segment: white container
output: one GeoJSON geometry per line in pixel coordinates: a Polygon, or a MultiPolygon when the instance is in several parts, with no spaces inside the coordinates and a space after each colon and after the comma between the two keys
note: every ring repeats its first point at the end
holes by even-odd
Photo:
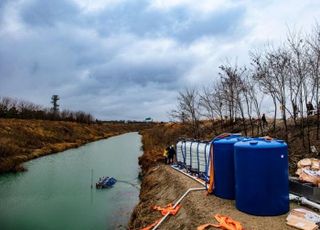
{"type": "Polygon", "coordinates": [[[199,152],[199,172],[202,173],[206,173],[208,171],[210,156],[210,149],[211,143],[199,143],[198,154],[199,152]]]}
{"type": "Polygon", "coordinates": [[[195,144],[191,141],[186,141],[185,144],[185,154],[186,152],[185,159],[185,164],[187,168],[191,168],[192,160],[192,145],[195,144]]]}
{"type": "Polygon", "coordinates": [[[198,173],[201,178],[207,181],[210,176],[210,152],[212,144],[212,142],[182,140],[176,143],[176,145],[177,161],[179,165],[195,173],[198,173]]]}
{"type": "Polygon", "coordinates": [[[199,159],[198,154],[199,154],[198,150],[200,143],[198,142],[192,142],[191,151],[191,170],[195,172],[198,172],[199,170],[199,159]]]}
{"type": "Polygon", "coordinates": [[[182,165],[185,165],[185,141],[179,141],[176,145],[176,152],[177,162],[182,165]]]}

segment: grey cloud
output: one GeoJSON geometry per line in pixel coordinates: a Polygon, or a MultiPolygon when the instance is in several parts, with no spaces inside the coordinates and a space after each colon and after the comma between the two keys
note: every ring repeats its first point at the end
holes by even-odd
{"type": "Polygon", "coordinates": [[[73,96],[65,98],[61,106],[63,108],[67,108],[77,110],[82,107],[86,108],[98,117],[108,117],[108,119],[135,119],[140,120],[148,116],[152,116],[158,119],[166,119],[166,112],[174,107],[176,96],[176,92],[161,88],[155,84],[150,84],[143,86],[132,84],[131,87],[118,87],[112,91],[105,89],[106,92],[102,92],[103,96],[99,97],[94,94],[88,94],[85,92],[81,95],[73,96]],[[163,113],[161,116],[155,114],[156,111],[163,113]]]}
{"type": "Polygon", "coordinates": [[[118,7],[107,9],[100,14],[97,19],[99,21],[98,26],[99,32],[105,36],[115,33],[119,33],[127,32],[146,37],[151,36],[162,37],[171,36],[183,42],[190,42],[202,37],[203,36],[235,36],[236,28],[241,25],[245,10],[244,6],[236,6],[231,8],[221,9],[207,16],[190,13],[187,9],[180,7],[170,11],[160,11],[148,9],[146,1],[132,1],[128,2],[124,5],[119,5],[118,7]]]}
{"type": "Polygon", "coordinates": [[[238,26],[244,13],[243,9],[230,9],[205,17],[197,17],[182,7],[168,12],[148,9],[148,1],[126,1],[111,8],[96,12],[84,12],[71,1],[61,0],[50,1],[36,0],[29,0],[9,6],[12,3],[0,1],[0,15],[4,15],[4,11],[9,7],[17,7],[20,20],[20,29],[0,37],[0,96],[10,96],[22,98],[48,106],[51,94],[60,94],[62,108],[91,111],[94,115],[103,118],[131,118],[138,119],[140,110],[159,119],[166,119],[167,113],[164,108],[168,109],[173,106],[177,90],[184,88],[186,84],[184,77],[200,60],[190,49],[192,42],[204,36],[221,36],[233,33],[233,28],[238,26]]]}
{"type": "Polygon", "coordinates": [[[151,59],[145,62],[141,63],[130,63],[124,60],[115,60],[105,65],[98,68],[92,72],[92,76],[100,82],[105,83],[112,81],[113,83],[117,82],[122,85],[129,85],[135,83],[143,86],[151,82],[161,84],[167,87],[172,84],[176,87],[177,80],[182,77],[184,73],[187,69],[192,63],[184,57],[180,57],[178,60],[174,60],[168,57],[171,62],[169,63],[158,61],[156,59],[151,59]],[[179,68],[182,64],[185,68],[179,68]]]}
{"type": "Polygon", "coordinates": [[[26,2],[22,7],[21,16],[25,23],[29,24],[31,26],[45,26],[43,27],[51,26],[55,26],[56,23],[62,23],[71,22],[76,23],[78,16],[79,12],[75,4],[68,1],[62,0],[47,1],[39,0],[30,0],[26,2]]]}
{"type": "Polygon", "coordinates": [[[116,31],[123,32],[123,31],[131,33],[142,36],[154,35],[159,36],[165,36],[167,33],[174,32],[175,29],[174,26],[180,23],[183,23],[188,20],[188,15],[186,11],[181,9],[169,14],[165,12],[148,10],[145,1],[132,1],[123,6],[119,6],[119,8],[114,8],[101,13],[99,17],[100,25],[106,25],[100,28],[102,33],[110,34],[116,31]]]}
{"type": "Polygon", "coordinates": [[[245,33],[245,27],[242,33],[236,34],[240,31],[237,28],[241,26],[245,13],[245,8],[241,7],[236,7],[231,9],[223,10],[223,9],[208,16],[203,18],[199,16],[199,19],[192,20],[188,25],[188,27],[180,31],[177,35],[180,40],[192,41],[200,37],[205,36],[215,36],[222,37],[226,39],[230,38],[235,39],[239,38],[239,36],[243,36],[244,31],[245,33]]]}
{"type": "Polygon", "coordinates": [[[0,23],[2,20],[3,15],[5,8],[5,7],[9,1],[10,0],[3,0],[1,1],[0,2],[0,23]]]}
{"type": "Polygon", "coordinates": [[[146,116],[167,120],[167,112],[174,106],[178,90],[201,81],[195,74],[203,74],[205,79],[213,78],[219,61],[226,55],[233,57],[240,54],[231,53],[235,49],[234,45],[239,44],[238,52],[244,53],[249,45],[244,40],[253,29],[244,22],[248,15],[247,6],[257,3],[256,9],[265,6],[252,1],[243,1],[247,4],[239,4],[213,12],[202,14],[185,7],[178,7],[168,10],[156,10],[149,7],[150,1],[144,0],[131,1],[127,0],[102,10],[88,12],[80,8],[72,0],[29,0],[19,1],[0,0],[0,96],[11,96],[26,99],[49,107],[51,94],[59,94],[61,98],[61,108],[87,111],[101,119],[142,119],[146,116]]]}

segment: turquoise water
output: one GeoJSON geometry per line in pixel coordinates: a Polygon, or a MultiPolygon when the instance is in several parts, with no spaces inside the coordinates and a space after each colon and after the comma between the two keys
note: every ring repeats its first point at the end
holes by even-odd
{"type": "Polygon", "coordinates": [[[138,158],[141,154],[141,136],[135,133],[126,134],[91,143],[76,149],[68,150],[58,154],[44,157],[27,162],[24,166],[29,170],[25,173],[11,174],[0,175],[0,229],[108,229],[125,229],[134,206],[138,203],[139,187],[138,175],[139,169],[138,158]],[[93,169],[93,183],[101,176],[112,176],[117,179],[127,181],[116,183],[113,188],[101,190],[91,189],[91,173],[93,169]]]}

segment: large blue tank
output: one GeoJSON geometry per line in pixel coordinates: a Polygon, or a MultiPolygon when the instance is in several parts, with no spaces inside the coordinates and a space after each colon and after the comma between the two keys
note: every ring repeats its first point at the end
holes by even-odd
{"type": "Polygon", "coordinates": [[[255,138],[257,139],[245,140],[239,142],[234,145],[235,151],[235,174],[236,206],[238,210],[254,215],[263,216],[272,216],[279,215],[289,212],[289,195],[288,172],[288,151],[287,144],[281,140],[264,140],[261,138],[255,138]]]}
{"type": "Polygon", "coordinates": [[[235,191],[234,168],[234,144],[240,140],[240,134],[233,134],[227,137],[219,139],[215,139],[213,142],[214,146],[214,193],[218,197],[226,199],[235,199],[235,191]]]}

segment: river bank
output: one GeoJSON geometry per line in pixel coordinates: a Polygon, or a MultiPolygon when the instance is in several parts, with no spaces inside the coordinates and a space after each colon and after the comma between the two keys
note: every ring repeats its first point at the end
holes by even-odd
{"type": "MultiPolygon", "coordinates": [[[[261,217],[249,215],[239,211],[235,207],[235,200],[229,200],[221,199],[213,195],[207,195],[206,191],[194,191],[186,196],[181,203],[181,208],[175,216],[170,216],[158,229],[194,229],[203,224],[216,222],[213,216],[216,214],[226,215],[240,222],[245,229],[256,230],[266,229],[283,230],[292,230],[295,229],[286,225],[286,220],[287,214],[273,217],[261,217]]],[[[167,165],[160,164],[160,165],[152,167],[144,179],[141,187],[140,196],[140,203],[136,207],[131,218],[130,229],[140,229],[149,225],[160,219],[163,216],[157,211],[153,211],[151,207],[158,205],[163,207],[170,203],[174,203],[190,188],[197,188],[202,186],[191,179],[176,171],[167,165]]],[[[299,206],[291,202],[291,208],[296,208],[299,206]]]]}
{"type": "MultiPolygon", "coordinates": [[[[181,137],[193,138],[193,134],[187,126],[183,124],[168,123],[141,132],[144,153],[139,159],[139,163],[142,169],[142,181],[140,193],[140,201],[133,211],[129,225],[129,229],[140,229],[153,223],[161,217],[160,213],[152,210],[152,206],[157,205],[164,206],[170,203],[174,203],[185,192],[191,187],[199,187],[199,184],[163,164],[163,151],[166,146],[173,144],[181,137]]],[[[160,229],[196,229],[197,226],[207,223],[215,223],[213,216],[218,213],[223,215],[227,215],[236,220],[240,221],[246,229],[293,229],[285,224],[286,215],[282,215],[277,217],[257,217],[245,214],[235,209],[234,201],[224,200],[216,197],[212,195],[208,196],[203,192],[199,191],[188,195],[182,203],[182,208],[175,217],[171,217],[162,225],[160,229]]],[[[302,142],[298,135],[298,131],[293,125],[289,127],[289,162],[291,174],[294,174],[296,167],[296,162],[303,157],[316,157],[316,153],[307,153],[303,147],[302,142]]],[[[204,124],[202,128],[200,139],[205,140],[209,140],[218,134],[224,132],[241,132],[241,127],[233,126],[235,127],[227,126],[222,127],[216,126],[214,131],[204,124]]],[[[283,131],[280,126],[276,131],[270,131],[265,134],[278,138],[282,138],[283,131]]],[[[319,150],[319,142],[313,138],[312,143],[319,150]]],[[[312,135],[314,138],[315,127],[312,127],[312,135]]],[[[291,204],[291,208],[295,208],[296,204],[291,204]]]]}
{"type": "Polygon", "coordinates": [[[152,126],[152,124],[138,124],[134,123],[130,124],[113,123],[103,124],[84,124],[72,122],[58,121],[28,120],[16,119],[0,119],[0,173],[11,171],[23,171],[24,169],[21,165],[21,163],[46,155],[60,152],[71,148],[75,148],[90,142],[129,132],[142,130],[148,127],[152,126]]]}

